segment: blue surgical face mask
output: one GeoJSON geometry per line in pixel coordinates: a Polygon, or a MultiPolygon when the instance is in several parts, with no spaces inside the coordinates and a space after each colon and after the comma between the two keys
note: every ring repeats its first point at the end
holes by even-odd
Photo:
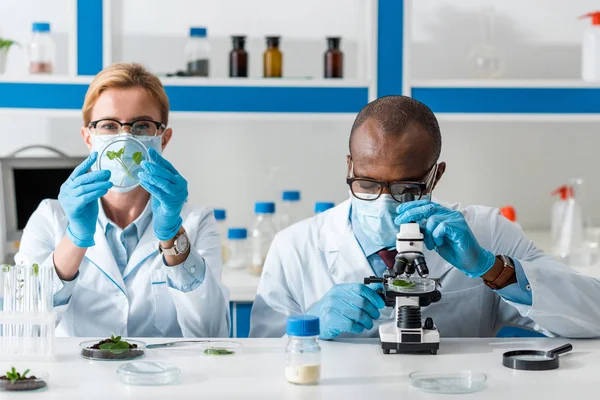
{"type": "Polygon", "coordinates": [[[394,223],[394,219],[398,216],[396,209],[401,204],[388,194],[382,194],[378,199],[370,201],[359,199],[351,195],[353,222],[359,226],[353,226],[353,229],[359,229],[363,235],[367,237],[371,244],[379,248],[394,248],[396,243],[396,236],[398,232],[398,226],[394,223]]]}

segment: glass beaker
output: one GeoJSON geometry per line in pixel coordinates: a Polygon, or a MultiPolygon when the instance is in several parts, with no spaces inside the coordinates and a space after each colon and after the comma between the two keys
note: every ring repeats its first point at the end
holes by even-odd
{"type": "Polygon", "coordinates": [[[506,55],[497,46],[494,41],[495,10],[493,6],[483,7],[481,14],[481,25],[483,41],[472,49],[468,57],[472,69],[476,76],[480,78],[499,78],[504,74],[506,67],[506,55]]]}
{"type": "Polygon", "coordinates": [[[128,134],[122,134],[108,140],[98,156],[97,165],[97,170],[111,170],[111,176],[110,180],[115,188],[122,191],[127,191],[139,185],[139,179],[137,175],[141,167],[141,163],[150,159],[146,146],[139,140],[128,134]]]}

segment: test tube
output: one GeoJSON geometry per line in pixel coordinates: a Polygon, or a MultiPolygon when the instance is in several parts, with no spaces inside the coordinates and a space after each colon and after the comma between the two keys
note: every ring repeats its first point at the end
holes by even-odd
{"type": "MultiPolygon", "coordinates": [[[[53,273],[52,266],[46,264],[39,267],[39,312],[45,316],[48,316],[52,311],[53,304],[52,289],[52,285],[53,273]]],[[[40,326],[41,330],[40,334],[41,338],[40,343],[41,347],[40,352],[45,355],[52,353],[52,334],[54,327],[45,323],[40,326]]]]}

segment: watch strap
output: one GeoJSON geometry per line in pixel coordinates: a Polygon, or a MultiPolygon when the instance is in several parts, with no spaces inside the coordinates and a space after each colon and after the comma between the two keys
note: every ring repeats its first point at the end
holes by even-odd
{"type": "Polygon", "coordinates": [[[176,256],[180,254],[181,254],[178,249],[177,246],[177,241],[178,237],[182,234],[178,233],[175,237],[173,244],[173,246],[169,248],[163,248],[159,241],[159,254],[166,256],[176,256]]]}
{"type": "Polygon", "coordinates": [[[503,263],[503,268],[500,273],[495,279],[491,280],[485,280],[484,278],[484,283],[493,290],[497,290],[502,289],[508,286],[517,282],[516,272],[513,261],[509,257],[502,255],[496,257],[503,263]]]}

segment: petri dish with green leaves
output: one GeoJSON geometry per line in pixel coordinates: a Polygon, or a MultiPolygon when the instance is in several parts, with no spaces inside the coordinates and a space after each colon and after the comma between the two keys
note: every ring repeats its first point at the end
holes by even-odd
{"type": "Polygon", "coordinates": [[[150,159],[147,149],[142,142],[133,137],[127,136],[120,136],[108,141],[101,151],[97,159],[98,170],[111,170],[111,176],[110,180],[115,188],[126,190],[139,185],[138,173],[141,168],[141,163],[150,159]]]}

